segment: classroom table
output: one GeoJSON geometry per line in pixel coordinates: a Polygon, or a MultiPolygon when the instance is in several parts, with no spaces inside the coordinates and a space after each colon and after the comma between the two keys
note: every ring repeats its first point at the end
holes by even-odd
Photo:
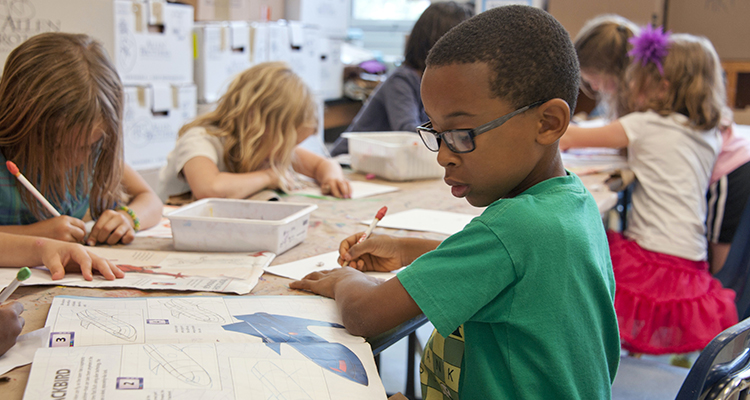
{"type": "MultiPolygon", "coordinates": [[[[387,206],[389,215],[414,208],[420,208],[478,215],[484,210],[470,206],[466,200],[453,197],[448,187],[441,179],[406,182],[391,182],[375,179],[369,181],[398,187],[399,191],[366,198],[350,200],[327,199],[303,196],[283,196],[280,201],[317,204],[318,208],[311,215],[306,239],[300,244],[275,258],[272,265],[285,263],[337,250],[342,239],[353,233],[362,231],[367,227],[358,221],[371,219],[380,207],[387,206]]],[[[102,297],[132,297],[151,296],[228,295],[216,293],[163,291],[159,290],[145,291],[137,289],[103,289],[51,286],[25,286],[20,288],[10,297],[24,304],[25,325],[23,334],[43,327],[53,298],[59,295],[102,297]]],[[[595,174],[580,177],[593,194],[602,216],[617,204],[617,194],[610,191],[604,183],[608,174],[595,174]]],[[[0,382],[0,393],[3,400],[21,400],[30,370],[30,364],[15,369],[3,375],[11,379],[7,382],[0,382]]],[[[308,295],[308,293],[288,288],[289,279],[264,273],[257,285],[249,295],[308,295]]],[[[378,337],[370,339],[371,344],[377,352],[412,332],[424,322],[424,318],[417,318],[378,337]]],[[[139,238],[126,247],[132,249],[174,251],[171,239],[139,238]]],[[[387,233],[404,237],[415,237],[442,240],[446,235],[435,233],[376,228],[375,233],[387,233]]],[[[352,180],[366,180],[363,175],[347,171],[348,178],[352,180]]]]}

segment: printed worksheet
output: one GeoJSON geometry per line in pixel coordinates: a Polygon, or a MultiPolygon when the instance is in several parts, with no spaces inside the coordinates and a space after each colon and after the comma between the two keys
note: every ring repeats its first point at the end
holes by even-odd
{"type": "MultiPolygon", "coordinates": [[[[67,273],[62,280],[53,281],[47,269],[42,267],[32,268],[32,276],[21,285],[54,285],[103,288],[116,287],[187,291],[205,291],[242,294],[247,294],[254,288],[265,267],[275,258],[275,254],[270,252],[242,253],[210,253],[168,252],[90,247],[88,250],[111,261],[126,273],[125,278],[109,281],[95,273],[93,281],[86,281],[80,273],[67,273]]],[[[5,287],[16,277],[17,269],[0,268],[0,282],[5,287]]]]}
{"type": "Polygon", "coordinates": [[[73,400],[199,399],[203,400],[290,399],[324,400],[329,399],[386,399],[385,391],[378,375],[370,347],[366,343],[346,345],[313,343],[294,346],[284,343],[277,345],[259,343],[197,343],[193,344],[154,344],[40,349],[35,356],[23,399],[61,398],[73,400]]]}
{"type": "Polygon", "coordinates": [[[374,363],[370,346],[360,337],[350,335],[341,324],[340,316],[333,300],[316,296],[269,296],[247,297],[192,296],[182,297],[99,298],[58,296],[53,301],[45,326],[49,328],[49,347],[36,352],[24,399],[48,398],[52,392],[69,399],[139,399],[195,398],[206,399],[243,399],[252,398],[275,399],[385,399],[385,393],[374,363]]]}

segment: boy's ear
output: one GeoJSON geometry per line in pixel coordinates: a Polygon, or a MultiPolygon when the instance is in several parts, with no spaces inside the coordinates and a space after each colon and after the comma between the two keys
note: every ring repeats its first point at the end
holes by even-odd
{"type": "Polygon", "coordinates": [[[556,98],[546,102],[539,107],[538,114],[540,116],[539,125],[539,130],[536,139],[537,143],[546,146],[557,142],[567,129],[570,119],[570,108],[566,101],[560,98],[556,98]]]}

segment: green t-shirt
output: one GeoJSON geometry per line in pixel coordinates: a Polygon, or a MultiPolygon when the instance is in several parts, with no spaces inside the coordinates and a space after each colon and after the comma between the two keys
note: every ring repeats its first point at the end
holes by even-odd
{"type": "Polygon", "coordinates": [[[438,370],[449,379],[460,373],[458,392],[462,399],[608,399],[619,361],[619,333],[613,304],[615,285],[605,232],[596,203],[577,176],[572,174],[541,182],[514,198],[497,200],[462,230],[448,238],[435,250],[424,255],[398,274],[399,280],[444,339],[455,332],[463,336],[465,349],[460,366],[440,365],[438,370]]]}

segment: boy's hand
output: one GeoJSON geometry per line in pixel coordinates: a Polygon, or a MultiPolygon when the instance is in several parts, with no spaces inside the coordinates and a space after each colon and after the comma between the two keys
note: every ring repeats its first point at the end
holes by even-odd
{"type": "Polygon", "coordinates": [[[51,272],[53,280],[58,280],[63,278],[66,271],[80,271],[85,279],[89,281],[93,280],[93,276],[92,271],[99,271],[107,280],[111,280],[124,277],[124,273],[110,261],[102,258],[90,252],[80,245],[55,241],[45,241],[42,245],[42,262],[51,272]]]}
{"type": "MultiPolygon", "coordinates": [[[[344,267],[326,271],[318,271],[310,273],[301,280],[292,282],[289,285],[290,288],[310,291],[317,294],[331,298],[334,298],[335,288],[336,284],[342,279],[353,274],[359,274],[361,273],[349,267],[344,267]]],[[[369,279],[376,279],[378,278],[365,277],[369,279]]]]}
{"type": "Polygon", "coordinates": [[[347,266],[362,271],[370,271],[389,272],[403,267],[401,252],[397,241],[399,240],[387,235],[372,235],[366,240],[360,244],[356,244],[364,232],[359,232],[343,240],[340,245],[338,263],[343,266],[347,266]]]}
{"type": "Polygon", "coordinates": [[[68,216],[60,216],[51,218],[28,225],[29,229],[27,235],[48,238],[68,242],[82,243],[85,236],[85,224],[82,220],[68,216]]]}
{"type": "Polygon", "coordinates": [[[92,246],[98,243],[106,243],[112,245],[122,242],[123,244],[127,244],[133,241],[135,236],[134,225],[133,219],[125,211],[105,210],[98,219],[90,232],[87,244],[92,246]]]}
{"type": "Polygon", "coordinates": [[[25,310],[21,303],[13,301],[0,304],[0,356],[4,354],[15,344],[18,336],[21,332],[25,323],[24,319],[19,315],[25,310]]]}
{"type": "Polygon", "coordinates": [[[327,179],[321,182],[321,193],[324,195],[330,195],[339,198],[351,198],[351,187],[349,183],[346,179],[340,178],[330,178],[332,179],[327,179]]]}

